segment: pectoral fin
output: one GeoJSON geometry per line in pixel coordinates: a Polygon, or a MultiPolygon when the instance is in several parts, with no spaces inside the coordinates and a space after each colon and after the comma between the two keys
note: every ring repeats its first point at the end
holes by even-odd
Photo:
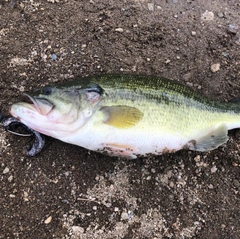
{"type": "Polygon", "coordinates": [[[106,116],[106,120],[105,118],[104,122],[105,123],[118,128],[127,128],[131,127],[135,125],[142,119],[143,115],[143,113],[139,110],[137,108],[123,105],[119,105],[115,106],[106,106],[101,108],[101,112],[102,110],[106,116]]]}
{"type": "Polygon", "coordinates": [[[193,140],[189,141],[188,146],[188,148],[191,150],[204,151],[209,151],[215,149],[221,145],[227,142],[228,138],[227,134],[228,132],[228,130],[225,124],[222,124],[217,128],[212,131],[211,131],[206,135],[203,137],[196,140],[193,140]]]}

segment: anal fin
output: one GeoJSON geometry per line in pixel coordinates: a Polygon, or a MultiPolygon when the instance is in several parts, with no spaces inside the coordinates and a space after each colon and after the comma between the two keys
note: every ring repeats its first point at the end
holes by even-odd
{"type": "Polygon", "coordinates": [[[228,138],[228,130],[226,125],[224,123],[217,128],[212,131],[211,130],[208,134],[201,138],[189,141],[189,142],[187,145],[187,146],[190,150],[203,151],[209,151],[217,148],[221,145],[227,142],[228,138]]]}

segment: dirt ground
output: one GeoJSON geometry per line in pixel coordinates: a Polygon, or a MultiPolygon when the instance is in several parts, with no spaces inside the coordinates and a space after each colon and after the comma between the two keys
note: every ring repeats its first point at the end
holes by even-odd
{"type": "MultiPolygon", "coordinates": [[[[189,238],[235,239],[240,237],[240,155],[240,130],[234,130],[229,133],[230,139],[227,144],[211,152],[202,153],[186,151],[156,157],[127,160],[109,157],[49,138],[43,151],[35,157],[27,157],[23,152],[26,146],[31,143],[30,139],[12,135],[0,128],[0,238],[57,238],[61,239],[92,238],[189,238]]],[[[0,0],[0,112],[7,116],[10,104],[20,100],[23,92],[27,92],[47,84],[68,81],[77,76],[93,75],[103,73],[120,73],[157,75],[180,81],[197,91],[217,100],[226,101],[240,97],[240,2],[235,0],[204,0],[151,0],[120,1],[88,0],[83,1],[65,0],[8,0],[0,0]]]]}

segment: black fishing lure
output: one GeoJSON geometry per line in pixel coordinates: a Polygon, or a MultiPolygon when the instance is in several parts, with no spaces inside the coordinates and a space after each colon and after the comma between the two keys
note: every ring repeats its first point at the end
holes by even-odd
{"type": "Polygon", "coordinates": [[[7,131],[16,135],[21,136],[32,136],[34,139],[34,141],[31,147],[27,152],[27,155],[32,156],[34,156],[40,152],[43,148],[45,144],[45,136],[42,134],[28,127],[19,121],[17,118],[13,117],[3,117],[2,113],[1,115],[0,113],[0,121],[3,126],[5,129],[7,131]],[[21,127],[28,132],[28,134],[24,134],[18,133],[12,130],[11,131],[12,127],[21,127]]]}

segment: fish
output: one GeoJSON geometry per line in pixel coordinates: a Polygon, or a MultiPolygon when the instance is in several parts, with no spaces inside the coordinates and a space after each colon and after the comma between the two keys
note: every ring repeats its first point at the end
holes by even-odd
{"type": "Polygon", "coordinates": [[[166,153],[173,153],[182,149],[192,150],[201,152],[214,150],[228,141],[228,130],[240,127],[240,102],[224,102],[216,101],[197,93],[190,88],[176,81],[169,80],[165,78],[156,76],[126,75],[110,75],[80,77],[66,83],[53,86],[48,85],[30,94],[25,94],[30,102],[25,101],[14,103],[10,109],[10,114],[28,127],[40,133],[60,140],[64,142],[80,146],[89,150],[95,151],[109,155],[130,158],[136,158],[140,156],[159,155],[166,153]]]}

